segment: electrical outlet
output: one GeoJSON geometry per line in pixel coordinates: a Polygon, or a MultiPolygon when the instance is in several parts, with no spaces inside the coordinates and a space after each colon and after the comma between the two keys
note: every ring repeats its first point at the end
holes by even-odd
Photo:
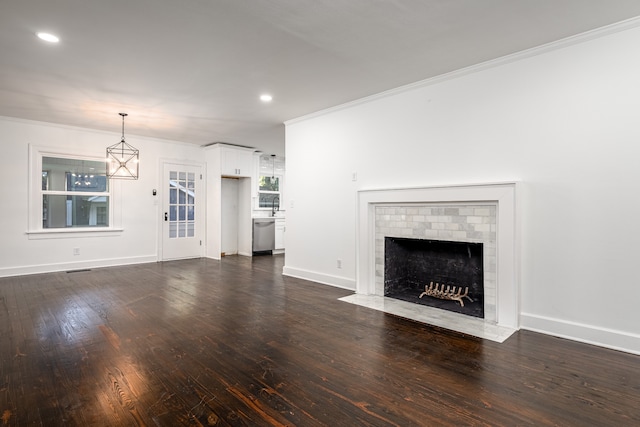
{"type": "Polygon", "coordinates": [[[75,256],[79,256],[80,254],[80,248],[76,248],[78,247],[74,248],[73,249],[73,255],[75,256]]]}
{"type": "Polygon", "coordinates": [[[342,260],[338,259],[337,262],[337,268],[340,269],[342,268],[342,260]]]}

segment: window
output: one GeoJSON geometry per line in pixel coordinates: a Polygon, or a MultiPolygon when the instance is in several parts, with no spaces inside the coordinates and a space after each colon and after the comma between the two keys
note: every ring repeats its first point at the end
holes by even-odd
{"type": "Polygon", "coordinates": [[[284,158],[273,155],[260,155],[257,174],[257,196],[254,209],[263,210],[273,210],[274,214],[276,210],[280,210],[283,205],[283,199],[286,190],[284,181],[285,175],[285,165],[284,158]]]}
{"type": "Polygon", "coordinates": [[[261,174],[259,178],[258,199],[258,208],[266,208],[275,210],[279,210],[280,202],[280,176],[269,176],[261,174]]]}
{"type": "Polygon", "coordinates": [[[40,195],[42,218],[42,229],[76,228],[89,227],[109,227],[109,207],[110,201],[109,182],[106,176],[105,161],[88,160],[48,156],[42,156],[41,161],[42,186],[40,195]]]}
{"type": "Polygon", "coordinates": [[[26,232],[29,239],[55,239],[62,238],[95,237],[109,235],[116,236],[122,233],[122,211],[115,208],[119,200],[116,196],[120,193],[121,184],[118,180],[112,181],[106,177],[106,162],[101,149],[97,150],[89,145],[78,144],[73,146],[72,151],[62,150],[58,148],[29,144],[29,167],[28,228],[26,232]]]}

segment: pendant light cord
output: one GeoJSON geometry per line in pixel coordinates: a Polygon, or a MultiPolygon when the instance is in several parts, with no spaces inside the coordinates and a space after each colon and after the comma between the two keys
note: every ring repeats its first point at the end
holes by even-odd
{"type": "Polygon", "coordinates": [[[271,155],[272,159],[272,181],[276,180],[275,179],[275,161],[276,155],[274,154],[271,155]]]}
{"type": "Polygon", "coordinates": [[[125,113],[119,113],[122,117],[122,134],[121,143],[123,143],[121,146],[121,154],[124,158],[124,145],[125,141],[124,132],[124,123],[125,117],[129,114],[125,113]]]}

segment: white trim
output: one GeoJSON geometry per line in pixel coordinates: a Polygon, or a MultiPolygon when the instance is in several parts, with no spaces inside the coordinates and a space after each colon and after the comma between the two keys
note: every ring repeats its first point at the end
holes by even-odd
{"type": "Polygon", "coordinates": [[[640,16],[582,33],[497,58],[415,82],[352,101],[288,120],[283,123],[287,126],[353,107],[396,95],[408,91],[463,77],[471,74],[540,55],[548,52],[562,49],[567,47],[610,35],[640,26],[640,16]]]}
{"type": "Polygon", "coordinates": [[[103,227],[105,228],[60,228],[36,230],[32,230],[26,231],[29,240],[51,239],[70,238],[99,237],[106,236],[120,236],[125,229],[117,228],[103,227]]]}
{"type": "Polygon", "coordinates": [[[355,288],[355,280],[346,277],[330,275],[307,270],[290,267],[283,267],[283,275],[332,286],[353,291],[355,288]]]}
{"type": "Polygon", "coordinates": [[[93,260],[74,262],[67,262],[50,264],[34,265],[30,265],[15,267],[0,268],[0,277],[5,277],[56,272],[83,269],[108,267],[137,264],[149,263],[159,261],[155,255],[149,255],[147,256],[141,256],[122,258],[116,258],[93,260]]]}
{"type": "Polygon", "coordinates": [[[640,355],[640,335],[627,332],[590,325],[554,318],[526,313],[521,313],[521,328],[532,331],[559,337],[612,349],[640,355]]]}

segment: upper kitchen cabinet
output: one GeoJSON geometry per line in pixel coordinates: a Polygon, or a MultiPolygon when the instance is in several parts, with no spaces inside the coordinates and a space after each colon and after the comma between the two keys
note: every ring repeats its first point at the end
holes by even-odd
{"type": "Polygon", "coordinates": [[[253,149],[249,149],[240,147],[227,146],[220,144],[221,160],[221,175],[233,177],[248,177],[252,176],[253,164],[253,149]]]}

